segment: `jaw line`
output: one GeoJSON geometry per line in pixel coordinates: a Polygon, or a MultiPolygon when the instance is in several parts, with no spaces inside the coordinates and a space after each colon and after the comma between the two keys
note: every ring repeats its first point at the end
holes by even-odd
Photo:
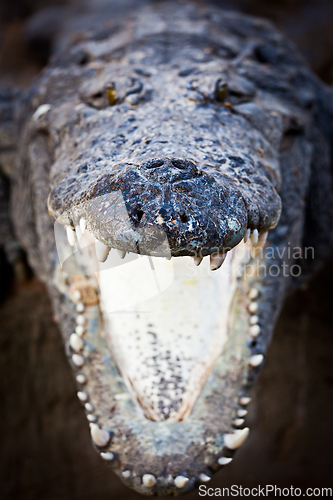
{"type": "MultiPolygon", "coordinates": [[[[101,446],[92,430],[92,439],[102,457],[108,460],[124,482],[141,493],[147,493],[147,489],[142,482],[142,478],[145,473],[153,473],[158,479],[158,491],[164,494],[176,490],[170,478],[174,478],[190,469],[192,477],[181,492],[189,491],[193,488],[200,474],[215,471],[231,459],[235,448],[245,439],[246,428],[241,436],[237,434],[244,425],[244,421],[239,412],[244,416],[244,401],[248,401],[246,394],[246,381],[249,373],[257,372],[263,356],[259,355],[249,370],[249,364],[253,358],[248,343],[251,338],[251,318],[256,317],[253,305],[257,306],[253,293],[250,300],[248,294],[252,287],[258,288],[258,278],[254,275],[248,283],[238,278],[236,291],[231,306],[229,329],[229,335],[225,347],[216,360],[211,373],[192,409],[183,421],[173,422],[169,420],[154,422],[146,418],[133,397],[111,354],[100,308],[96,303],[85,307],[78,317],[84,318],[83,335],[83,347],[76,352],[70,345],[69,352],[80,389],[78,396],[85,406],[88,420],[101,428],[110,438],[101,446]],[[229,436],[232,442],[239,441],[237,446],[230,445],[229,436]],[[142,460],[137,461],[138,453],[142,456],[142,460]]],[[[70,288],[66,287],[66,292],[79,307],[81,300],[76,294],[78,288],[75,282],[70,288]]],[[[91,283],[85,286],[92,287],[91,283]]]]}

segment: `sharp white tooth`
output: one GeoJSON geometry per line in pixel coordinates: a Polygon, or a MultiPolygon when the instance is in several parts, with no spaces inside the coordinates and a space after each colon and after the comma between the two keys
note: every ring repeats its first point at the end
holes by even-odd
{"type": "Polygon", "coordinates": [[[257,324],[250,326],[250,335],[255,338],[256,337],[258,336],[261,330],[260,331],[260,326],[257,324]]]}
{"type": "Polygon", "coordinates": [[[199,476],[200,481],[205,482],[207,482],[211,480],[211,479],[212,478],[207,475],[203,473],[202,472],[199,476]]]}
{"type": "Polygon", "coordinates": [[[175,478],[174,483],[177,488],[180,489],[184,488],[188,483],[190,479],[184,476],[180,475],[175,478]]]}
{"type": "Polygon", "coordinates": [[[156,483],[156,479],[154,475],[150,474],[144,474],[142,478],[142,481],[143,485],[149,488],[153,487],[156,483]]]}
{"type": "Polygon", "coordinates": [[[81,298],[81,292],[79,290],[75,290],[73,294],[73,299],[75,302],[79,302],[79,301],[81,298]]]}
{"type": "Polygon", "coordinates": [[[123,477],[125,478],[129,478],[131,475],[131,471],[127,470],[126,470],[122,472],[123,477]]]}
{"type": "Polygon", "coordinates": [[[245,417],[247,414],[248,413],[247,410],[243,409],[239,409],[238,411],[237,409],[237,416],[241,418],[245,417]]]}
{"type": "Polygon", "coordinates": [[[218,253],[211,254],[210,257],[210,268],[212,271],[215,270],[219,269],[223,263],[227,255],[227,253],[222,253],[216,252],[218,253]]]}
{"type": "Polygon", "coordinates": [[[77,395],[81,402],[83,402],[87,401],[88,397],[88,394],[86,392],[80,391],[77,394],[77,395]]]}
{"type": "Polygon", "coordinates": [[[85,362],[85,358],[82,356],[77,354],[73,354],[72,359],[73,363],[77,366],[79,367],[83,366],[84,362],[85,362]]]}
{"type": "Polygon", "coordinates": [[[37,121],[42,115],[46,113],[51,109],[51,105],[49,104],[41,104],[34,113],[32,117],[35,120],[33,121],[37,121]]]}
{"type": "Polygon", "coordinates": [[[106,245],[100,241],[96,239],[95,244],[96,258],[97,256],[98,261],[102,262],[106,262],[105,261],[107,258],[111,249],[111,248],[106,245]]]}
{"type": "Polygon", "coordinates": [[[82,235],[82,233],[79,225],[74,227],[76,228],[75,229],[76,235],[79,241],[81,239],[82,235]]]}
{"type": "Polygon", "coordinates": [[[260,365],[263,361],[264,357],[262,354],[259,354],[251,356],[250,361],[249,363],[251,367],[256,367],[260,365]]]}
{"type": "Polygon", "coordinates": [[[92,404],[90,403],[86,403],[85,406],[86,411],[90,413],[92,413],[94,410],[94,408],[92,404]]]}
{"type": "Polygon", "coordinates": [[[75,331],[77,335],[82,336],[83,336],[84,332],[85,331],[84,326],[79,324],[79,325],[76,326],[75,331]]]}
{"type": "Polygon", "coordinates": [[[203,257],[194,257],[193,260],[194,260],[194,264],[197,266],[199,266],[201,263],[203,259],[203,257]]]}
{"type": "Polygon", "coordinates": [[[82,338],[75,333],[72,333],[69,340],[70,345],[75,352],[79,352],[84,346],[84,342],[83,342],[82,338]]]}
{"type": "Polygon", "coordinates": [[[66,231],[68,242],[71,245],[69,246],[74,246],[75,244],[75,233],[71,227],[70,226],[66,226],[66,231]]]}
{"type": "Polygon", "coordinates": [[[245,420],[243,419],[235,419],[234,422],[233,422],[236,427],[240,427],[244,424],[245,420]]]}
{"type": "Polygon", "coordinates": [[[251,233],[251,229],[247,229],[245,232],[244,237],[244,243],[245,243],[249,240],[251,233]]]}
{"type": "Polygon", "coordinates": [[[99,428],[97,424],[93,423],[90,423],[90,427],[92,440],[93,440],[96,445],[102,447],[107,445],[110,439],[110,435],[108,431],[99,428]]]}
{"type": "Polygon", "coordinates": [[[80,227],[82,235],[85,231],[86,227],[86,220],[83,218],[81,218],[79,222],[80,227]]]}
{"type": "Polygon", "coordinates": [[[76,377],[77,382],[80,384],[84,384],[86,383],[86,379],[85,375],[81,374],[78,374],[76,377]]]}
{"type": "Polygon", "coordinates": [[[85,322],[85,317],[81,314],[79,314],[76,319],[77,324],[83,326],[85,322]]]}
{"type": "Polygon", "coordinates": [[[249,433],[249,428],[243,428],[245,429],[235,431],[233,434],[228,434],[224,435],[224,443],[226,447],[232,450],[239,448],[244,442],[246,439],[249,433]]]}
{"type": "Polygon", "coordinates": [[[90,422],[97,422],[98,418],[96,415],[88,414],[87,416],[87,420],[90,422]]]}
{"type": "Polygon", "coordinates": [[[246,406],[247,405],[251,402],[251,398],[249,397],[241,397],[239,401],[239,402],[242,406],[246,406]]]}
{"type": "Polygon", "coordinates": [[[126,251],[118,250],[117,249],[118,254],[121,259],[125,259],[124,258],[126,255],[126,251]]]}
{"type": "Polygon", "coordinates": [[[263,248],[266,242],[268,235],[268,231],[267,231],[263,233],[260,233],[258,240],[258,247],[259,245],[262,249],[263,248]]]}
{"type": "Polygon", "coordinates": [[[80,313],[82,313],[84,311],[85,307],[83,303],[81,302],[79,302],[76,307],[76,311],[80,313]]]}
{"type": "Polygon", "coordinates": [[[113,460],[114,458],[114,454],[110,452],[105,452],[100,454],[103,459],[109,461],[113,460]]]}
{"type": "Polygon", "coordinates": [[[248,308],[251,313],[256,313],[258,309],[258,304],[257,302],[254,302],[250,303],[248,308]]]}
{"type": "Polygon", "coordinates": [[[221,457],[218,459],[218,463],[221,465],[225,465],[229,464],[232,460],[232,458],[225,457],[221,457]]]}
{"type": "Polygon", "coordinates": [[[253,288],[249,291],[248,295],[251,300],[253,300],[257,298],[259,294],[259,293],[258,289],[254,288],[253,288]]]}
{"type": "Polygon", "coordinates": [[[259,319],[260,318],[256,315],[252,315],[251,317],[250,315],[249,323],[250,321],[250,325],[254,325],[258,323],[259,319]]]}
{"type": "Polygon", "coordinates": [[[254,229],[250,236],[252,244],[254,245],[252,246],[256,246],[258,242],[259,233],[257,229],[254,229]]]}

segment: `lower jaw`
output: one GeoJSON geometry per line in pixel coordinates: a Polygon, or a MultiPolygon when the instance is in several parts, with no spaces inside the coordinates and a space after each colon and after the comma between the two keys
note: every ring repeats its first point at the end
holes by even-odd
{"type": "Polygon", "coordinates": [[[208,481],[213,472],[231,461],[235,450],[247,436],[244,419],[246,412],[248,380],[255,375],[262,360],[261,354],[256,351],[256,338],[260,330],[257,317],[257,297],[260,293],[260,279],[255,273],[246,280],[239,277],[230,309],[228,335],[221,352],[217,353],[211,373],[198,398],[194,400],[191,408],[177,421],[168,420],[152,421],[145,417],[143,411],[139,411],[128,380],[126,385],[110,352],[108,336],[104,329],[105,323],[99,305],[82,305],[72,286],[70,296],[79,303],[78,323],[85,323],[76,329],[83,343],[70,341],[69,352],[79,388],[78,396],[84,405],[88,420],[92,425],[92,438],[102,458],[106,460],[125,483],[142,494],[180,494],[189,491],[202,482],[208,481]],[[97,425],[102,432],[98,435],[97,425]]]}

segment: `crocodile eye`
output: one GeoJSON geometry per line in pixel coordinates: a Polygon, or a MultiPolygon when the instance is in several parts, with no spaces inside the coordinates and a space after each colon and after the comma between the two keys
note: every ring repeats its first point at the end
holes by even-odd
{"type": "Polygon", "coordinates": [[[216,81],[214,91],[214,98],[219,102],[224,102],[226,99],[228,94],[228,90],[227,83],[221,78],[220,78],[216,81]]]}
{"type": "Polygon", "coordinates": [[[108,86],[106,91],[107,95],[107,98],[110,105],[114,105],[116,101],[117,95],[116,89],[114,84],[113,83],[108,86]]]}

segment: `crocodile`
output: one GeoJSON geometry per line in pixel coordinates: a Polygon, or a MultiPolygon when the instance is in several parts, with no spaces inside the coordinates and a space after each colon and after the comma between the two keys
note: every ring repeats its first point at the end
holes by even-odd
{"type": "Polygon", "coordinates": [[[169,1],[155,3],[143,2],[138,9],[129,3],[103,5],[100,14],[83,11],[63,24],[51,61],[29,91],[2,90],[0,104],[6,111],[0,129],[0,161],[11,182],[10,217],[15,234],[37,276],[46,283],[76,381],[96,450],[126,485],[145,495],[182,495],[209,481],[212,474],[232,461],[235,452],[248,436],[245,418],[250,400],[248,391],[260,372],[281,306],[290,289],[310,275],[327,254],[333,233],[332,172],[332,91],[312,74],[291,42],[265,20],[206,5],[169,1]]]}

